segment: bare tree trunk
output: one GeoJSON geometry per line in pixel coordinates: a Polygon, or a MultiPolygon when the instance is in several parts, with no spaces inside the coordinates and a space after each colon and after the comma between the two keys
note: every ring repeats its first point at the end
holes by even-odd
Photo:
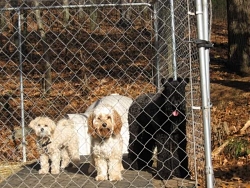
{"type": "MultiPolygon", "coordinates": [[[[5,11],[1,11],[0,14],[0,30],[1,32],[7,30],[8,30],[8,23],[7,25],[8,21],[9,20],[5,19],[11,17],[9,16],[7,11],[7,14],[5,11]]],[[[4,8],[9,8],[10,6],[10,5],[7,1],[7,4],[6,2],[4,8]]]]}
{"type": "MultiPolygon", "coordinates": [[[[84,12],[82,7],[80,7],[79,10],[79,20],[85,19],[84,18],[84,12]]],[[[86,4],[85,3],[85,0],[79,0],[79,4],[82,5],[86,4]]]]}
{"type": "Polygon", "coordinates": [[[157,20],[159,29],[158,32],[159,37],[158,46],[158,52],[160,55],[158,61],[160,74],[158,79],[160,80],[164,77],[173,76],[172,59],[173,53],[173,48],[171,34],[172,33],[171,28],[171,17],[170,6],[169,1],[162,2],[160,1],[156,3],[159,4],[158,7],[162,7],[159,12],[158,15],[160,19],[157,20]]]}
{"type": "Polygon", "coordinates": [[[186,16],[188,11],[188,6],[181,0],[174,0],[172,6],[170,1],[157,1],[156,4],[158,7],[158,17],[157,21],[158,29],[158,45],[157,49],[159,54],[158,59],[158,64],[159,68],[158,69],[161,75],[157,76],[158,82],[163,78],[170,77],[179,76],[184,78],[189,72],[185,62],[186,57],[184,52],[186,51],[187,45],[183,45],[183,39],[188,40],[187,33],[185,29],[189,28],[188,16],[186,16]],[[171,7],[173,7],[173,12],[171,11],[171,7]]]}
{"type": "MultiPolygon", "coordinates": [[[[25,57],[27,54],[27,45],[26,47],[27,43],[26,40],[23,39],[26,38],[27,34],[28,34],[28,30],[27,17],[27,10],[22,10],[21,13],[21,22],[23,23],[22,36],[23,40],[21,41],[23,41],[22,46],[22,54],[24,58],[25,58],[25,57]]],[[[23,7],[26,7],[27,5],[25,3],[21,6],[23,7]]]]}
{"type": "MultiPolygon", "coordinates": [[[[98,27],[97,18],[98,18],[98,14],[96,8],[90,8],[90,30],[93,31],[98,27]]],[[[92,2],[96,4],[98,1],[96,0],[92,0],[92,2]]]]}
{"type": "MultiPolygon", "coordinates": [[[[13,26],[12,24],[14,36],[13,39],[13,45],[14,43],[17,49],[19,44],[18,35],[18,20],[19,19],[15,18],[14,14],[15,16],[16,12],[17,11],[13,10],[11,11],[11,15],[10,15],[12,20],[13,26]]],[[[18,7],[20,5],[19,1],[11,1],[10,3],[11,7],[18,7]]]]}
{"type": "Polygon", "coordinates": [[[229,47],[228,50],[229,60],[227,66],[232,69],[232,70],[237,71],[245,75],[250,75],[250,36],[249,32],[250,22],[250,1],[242,0],[227,0],[228,20],[228,43],[229,47]]]}
{"type": "MultiPolygon", "coordinates": [[[[66,27],[68,23],[70,15],[69,10],[69,8],[64,8],[64,20],[63,21],[64,27],[66,27]]],[[[63,4],[64,6],[68,6],[69,5],[69,1],[67,0],[63,0],[63,4]]]]}
{"type": "MultiPolygon", "coordinates": [[[[46,41],[46,37],[43,25],[42,19],[40,14],[40,10],[35,10],[36,19],[37,21],[38,29],[40,33],[42,43],[43,47],[45,61],[44,68],[44,88],[43,88],[45,93],[49,93],[49,92],[51,88],[52,81],[51,72],[51,67],[50,60],[48,52],[49,47],[46,41]]],[[[39,1],[35,0],[34,1],[35,6],[39,6],[39,1]]]]}

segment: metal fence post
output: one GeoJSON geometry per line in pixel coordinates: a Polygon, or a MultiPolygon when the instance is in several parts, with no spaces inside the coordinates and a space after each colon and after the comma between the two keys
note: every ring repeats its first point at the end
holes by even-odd
{"type": "Polygon", "coordinates": [[[173,55],[172,60],[173,68],[172,72],[173,70],[173,76],[176,81],[177,78],[177,69],[176,54],[176,46],[175,31],[175,23],[174,18],[175,20],[174,15],[175,17],[174,10],[174,4],[173,0],[170,1],[171,18],[171,22],[172,38],[172,51],[173,55]]]}
{"type": "Polygon", "coordinates": [[[19,62],[20,80],[20,107],[21,119],[22,135],[22,139],[23,157],[23,162],[26,162],[26,147],[25,132],[24,115],[24,101],[23,92],[24,94],[23,87],[23,79],[22,62],[22,41],[21,24],[21,9],[19,8],[17,9],[18,17],[18,46],[19,58],[19,62]]]}
{"type": "MultiPolygon", "coordinates": [[[[207,188],[213,188],[213,172],[211,156],[211,146],[210,115],[210,96],[209,91],[210,93],[209,84],[209,75],[207,75],[208,63],[206,59],[205,47],[199,47],[199,54],[200,68],[201,86],[202,100],[202,104],[204,135],[204,140],[205,156],[206,180],[207,188]]],[[[205,30],[204,29],[204,25],[209,23],[204,23],[204,17],[202,16],[207,16],[207,11],[203,11],[203,3],[205,6],[205,0],[201,1],[200,0],[196,0],[196,13],[197,17],[198,39],[201,40],[205,40],[204,34],[205,30]]]]}
{"type": "Polygon", "coordinates": [[[161,84],[160,83],[160,77],[159,66],[160,68],[159,61],[159,35],[158,30],[159,32],[158,23],[158,11],[157,11],[159,6],[157,2],[155,4],[154,2],[153,9],[153,21],[154,31],[155,37],[154,46],[156,50],[155,65],[153,69],[153,74],[155,77],[154,82],[157,87],[157,91],[160,91],[161,84]]]}

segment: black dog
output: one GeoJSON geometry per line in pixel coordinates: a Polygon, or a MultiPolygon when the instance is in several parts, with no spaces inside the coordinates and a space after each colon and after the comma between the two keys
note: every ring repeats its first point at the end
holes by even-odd
{"type": "Polygon", "coordinates": [[[178,79],[176,81],[171,78],[167,81],[164,79],[161,81],[164,87],[163,91],[155,94],[142,94],[133,102],[129,110],[129,114],[128,118],[130,135],[129,144],[129,152],[128,156],[131,162],[131,167],[136,170],[140,170],[151,166],[154,147],[157,147],[157,174],[160,179],[167,179],[173,176],[181,178],[186,178],[189,176],[188,165],[188,158],[186,152],[186,116],[185,111],[186,107],[185,96],[185,87],[189,81],[189,79],[176,78],[178,79]]]}

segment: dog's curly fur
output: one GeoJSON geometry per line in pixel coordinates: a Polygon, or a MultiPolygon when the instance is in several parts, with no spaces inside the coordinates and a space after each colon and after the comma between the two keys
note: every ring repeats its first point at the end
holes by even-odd
{"type": "Polygon", "coordinates": [[[45,174],[49,173],[50,164],[49,166],[49,160],[51,160],[51,174],[59,174],[60,170],[66,168],[71,161],[75,166],[78,166],[80,161],[80,157],[78,148],[79,142],[77,134],[74,127],[74,123],[70,120],[65,118],[60,120],[56,123],[48,117],[38,117],[30,122],[29,127],[33,129],[37,135],[40,152],[40,161],[41,169],[39,170],[39,174],[45,174]],[[61,161],[61,166],[59,165],[61,161]]]}
{"type": "MultiPolygon", "coordinates": [[[[101,105],[95,108],[88,118],[88,132],[91,137],[91,156],[92,164],[95,168],[97,172],[97,176],[94,178],[98,181],[110,179],[108,180],[112,181],[118,181],[123,179],[121,172],[123,169],[122,160],[123,142],[122,137],[120,133],[122,127],[122,123],[121,118],[117,111],[110,106],[106,105],[101,105]]],[[[89,172],[93,171],[92,165],[91,167],[90,165],[89,172]]]]}
{"type": "Polygon", "coordinates": [[[129,110],[129,114],[128,118],[130,135],[129,144],[129,158],[131,161],[131,167],[137,170],[143,169],[152,165],[152,159],[154,148],[157,147],[157,176],[161,179],[167,179],[173,176],[182,178],[188,176],[188,160],[186,152],[186,118],[185,111],[186,107],[185,96],[185,87],[189,80],[188,78],[184,79],[180,78],[174,81],[171,77],[166,83],[166,79],[162,79],[163,89],[161,92],[154,94],[142,94],[133,102],[129,110]]]}

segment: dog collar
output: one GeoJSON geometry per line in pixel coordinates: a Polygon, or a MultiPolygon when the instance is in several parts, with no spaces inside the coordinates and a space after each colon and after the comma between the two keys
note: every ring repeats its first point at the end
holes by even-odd
{"type": "Polygon", "coordinates": [[[40,146],[44,147],[48,146],[51,142],[49,138],[48,139],[45,143],[44,143],[40,146]]]}

